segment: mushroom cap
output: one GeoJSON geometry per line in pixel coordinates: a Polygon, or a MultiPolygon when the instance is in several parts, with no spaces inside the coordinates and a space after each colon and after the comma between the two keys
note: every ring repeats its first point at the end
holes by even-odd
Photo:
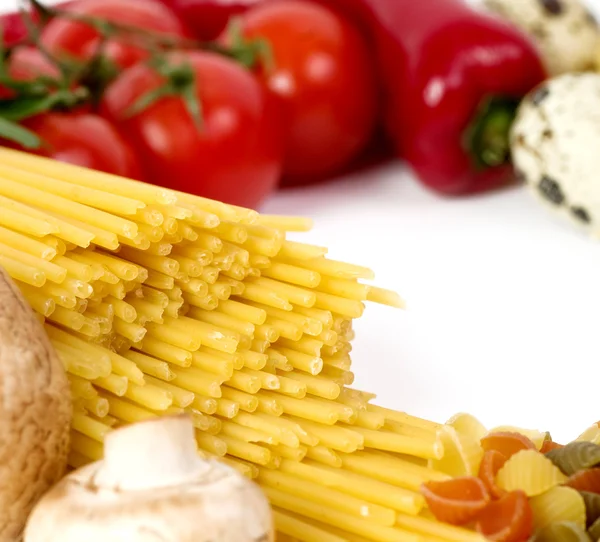
{"type": "Polygon", "coordinates": [[[15,285],[5,272],[0,268],[0,478],[0,542],[14,542],[21,534],[30,511],[40,497],[63,476],[66,467],[72,409],[69,385],[64,368],[39,322],[15,285]]]}
{"type": "Polygon", "coordinates": [[[178,486],[153,490],[121,491],[117,488],[101,488],[94,485],[94,478],[99,468],[99,462],[89,465],[64,478],[40,502],[30,518],[25,533],[25,542],[107,542],[269,542],[273,540],[271,511],[260,488],[232,469],[214,460],[208,460],[211,464],[210,479],[178,486]]]}
{"type": "Polygon", "coordinates": [[[273,540],[272,514],[267,500],[259,487],[233,469],[215,460],[203,460],[197,454],[192,423],[186,418],[162,418],[123,427],[108,434],[105,441],[105,459],[81,468],[67,476],[45,495],[32,512],[25,531],[25,542],[106,542],[268,542],[273,540]],[[155,443],[153,453],[149,447],[151,441],[155,443]],[[142,475],[147,472],[146,484],[142,475]],[[139,466],[132,464],[136,458],[139,466]]]}

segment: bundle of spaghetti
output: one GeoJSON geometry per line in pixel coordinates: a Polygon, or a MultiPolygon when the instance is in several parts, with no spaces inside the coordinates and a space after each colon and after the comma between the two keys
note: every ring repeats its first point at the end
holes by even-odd
{"type": "Polygon", "coordinates": [[[298,218],[262,215],[257,212],[5,149],[0,149],[0,263],[16,281],[43,324],[69,375],[75,411],[72,424],[70,465],[75,468],[102,457],[102,440],[114,427],[162,415],[189,414],[195,424],[199,454],[225,462],[260,483],[273,506],[279,534],[302,541],[480,541],[479,534],[435,522],[429,515],[419,489],[423,482],[449,477],[429,464],[444,455],[438,424],[370,404],[375,395],[353,389],[350,353],[354,319],[361,317],[368,301],[402,308],[404,302],[393,292],[360,282],[374,278],[370,269],[326,258],[327,248],[287,240],[286,233],[308,231],[311,221],[298,218]]]}

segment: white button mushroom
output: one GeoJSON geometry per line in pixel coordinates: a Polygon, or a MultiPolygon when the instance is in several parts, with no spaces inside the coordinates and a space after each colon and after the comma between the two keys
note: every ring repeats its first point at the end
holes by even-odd
{"type": "Polygon", "coordinates": [[[0,542],[14,542],[21,534],[27,517],[36,501],[64,474],[67,460],[71,414],[71,402],[67,376],[42,327],[35,317],[33,312],[7,274],[0,267],[0,542]]]}
{"type": "Polygon", "coordinates": [[[103,460],[79,469],[63,479],[38,503],[29,519],[25,532],[25,542],[269,542],[274,539],[271,508],[259,487],[231,468],[215,460],[204,460],[198,455],[192,422],[186,416],[159,418],[119,428],[106,435],[103,460]]]}
{"type": "Polygon", "coordinates": [[[596,20],[581,0],[484,0],[484,5],[490,10],[518,27],[528,34],[536,44],[551,75],[559,75],[564,73],[594,70],[600,34],[596,20]]]}
{"type": "Polygon", "coordinates": [[[564,75],[544,83],[530,93],[520,105],[510,136],[513,162],[518,176],[523,178],[540,198],[552,208],[565,214],[593,235],[600,235],[600,74],[585,73],[564,75]]]}

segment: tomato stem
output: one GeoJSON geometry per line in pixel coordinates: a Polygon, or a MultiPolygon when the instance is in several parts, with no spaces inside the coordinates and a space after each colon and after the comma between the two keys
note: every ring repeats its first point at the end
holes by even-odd
{"type": "Polygon", "coordinates": [[[42,143],[17,123],[21,121],[48,111],[68,111],[83,103],[90,103],[96,108],[108,85],[114,81],[119,74],[118,68],[105,53],[105,47],[109,40],[117,38],[121,41],[144,49],[150,53],[150,64],[164,79],[163,84],[141,96],[126,113],[127,117],[138,114],[166,96],[177,96],[182,99],[187,111],[199,131],[203,125],[202,105],[198,97],[198,83],[191,65],[166,59],[165,52],[173,50],[206,50],[226,56],[250,69],[260,64],[265,70],[273,66],[270,45],[263,39],[244,39],[238,20],[231,25],[231,47],[215,42],[202,42],[182,37],[165,36],[145,29],[45,5],[39,0],[29,0],[30,10],[21,7],[20,14],[27,30],[27,37],[5,49],[0,31],[0,84],[14,92],[14,97],[0,101],[0,136],[16,141],[30,149],[42,143]],[[50,52],[40,40],[41,30],[55,18],[62,18],[88,25],[98,32],[99,40],[91,58],[83,61],[62,54],[58,57],[50,52]],[[60,76],[52,77],[43,74],[30,81],[19,81],[11,78],[7,66],[12,51],[24,45],[33,45],[58,71],[60,76]],[[34,20],[32,10],[39,18],[39,23],[34,20]]]}
{"type": "Polygon", "coordinates": [[[243,36],[241,23],[239,18],[233,18],[229,24],[227,31],[231,45],[231,51],[236,59],[242,64],[249,69],[259,65],[269,72],[274,71],[274,59],[271,46],[267,40],[260,38],[247,39],[243,36]]]}
{"type": "Polygon", "coordinates": [[[136,45],[151,51],[181,49],[209,50],[233,59],[250,69],[255,67],[258,61],[267,62],[270,55],[270,45],[263,39],[244,40],[241,36],[241,32],[232,47],[227,47],[216,42],[205,42],[177,36],[164,36],[148,30],[126,24],[117,23],[96,17],[78,13],[55,7],[46,6],[38,0],[30,0],[31,5],[39,14],[43,22],[42,26],[48,23],[51,19],[59,17],[82,23],[93,27],[102,37],[107,38],[118,36],[120,40],[136,45]]]}
{"type": "Polygon", "coordinates": [[[182,98],[189,115],[198,129],[202,129],[203,121],[201,103],[197,96],[197,81],[192,67],[187,63],[173,63],[158,55],[151,58],[150,65],[166,80],[162,85],[149,91],[138,98],[126,113],[127,117],[137,115],[162,98],[170,96],[178,96],[182,98]]]}

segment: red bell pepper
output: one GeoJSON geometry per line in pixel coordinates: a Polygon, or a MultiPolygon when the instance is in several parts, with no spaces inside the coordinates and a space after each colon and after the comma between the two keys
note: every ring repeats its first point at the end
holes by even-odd
{"type": "Polygon", "coordinates": [[[508,24],[467,5],[461,0],[317,0],[322,3],[354,16],[358,24],[363,24],[373,43],[385,92],[385,121],[398,153],[404,157],[424,184],[444,194],[466,194],[498,187],[510,181],[512,172],[509,162],[508,133],[519,99],[548,76],[534,46],[525,35],[508,24]]]}

